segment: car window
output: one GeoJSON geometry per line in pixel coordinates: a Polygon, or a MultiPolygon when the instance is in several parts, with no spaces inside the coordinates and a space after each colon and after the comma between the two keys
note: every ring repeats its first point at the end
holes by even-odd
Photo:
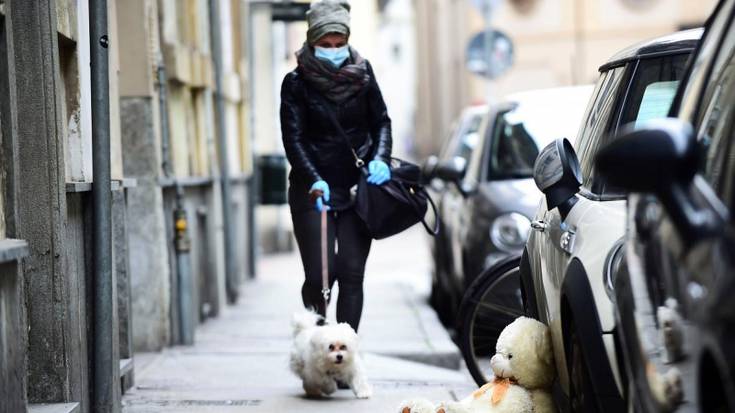
{"type": "Polygon", "coordinates": [[[594,157],[600,147],[604,146],[611,121],[615,109],[621,83],[624,76],[625,67],[619,67],[602,74],[598,82],[598,91],[595,101],[591,103],[579,134],[579,143],[577,151],[583,176],[583,184],[587,189],[592,190],[593,166],[594,157]]]}
{"type": "Polygon", "coordinates": [[[676,92],[677,87],[685,72],[689,53],[672,56],[642,60],[637,67],[631,87],[626,100],[620,123],[621,125],[633,122],[637,125],[651,119],[667,117],[676,92]]]}
{"type": "Polygon", "coordinates": [[[522,122],[513,122],[508,118],[512,111],[507,111],[498,115],[494,131],[488,165],[489,167],[488,180],[497,179],[523,178],[532,176],[534,163],[539,151],[533,138],[524,127],[522,122]]]}
{"type": "MultiPolygon", "coordinates": [[[[624,100],[617,105],[622,107],[622,112],[617,122],[610,117],[614,115],[617,91],[623,87],[612,89],[607,97],[601,93],[598,100],[602,113],[594,125],[592,119],[588,120],[590,131],[586,146],[580,147],[579,157],[583,175],[583,186],[593,194],[610,197],[622,196],[623,191],[609,185],[603,177],[595,173],[593,162],[597,151],[615,137],[618,126],[632,122],[636,124],[648,120],[667,116],[675,95],[678,84],[685,74],[689,53],[680,54],[640,60],[636,66],[624,100]]],[[[614,72],[611,76],[621,78],[623,68],[618,68],[621,72],[617,76],[614,72]]]]}
{"type": "Polygon", "coordinates": [[[480,165],[484,164],[485,155],[491,139],[491,132],[497,117],[497,112],[493,110],[481,118],[478,134],[478,142],[475,148],[472,152],[470,156],[465,176],[463,180],[463,186],[467,188],[471,188],[477,185],[481,181],[480,174],[483,173],[485,168],[480,165]]]}
{"type": "Polygon", "coordinates": [[[461,157],[469,161],[471,154],[479,140],[478,133],[483,117],[483,113],[472,113],[457,121],[453,128],[449,138],[445,146],[440,153],[440,159],[443,161],[456,157],[461,157]]]}
{"type": "Polygon", "coordinates": [[[486,180],[518,179],[529,178],[533,176],[534,163],[541,149],[556,139],[565,138],[574,141],[588,97],[589,88],[585,88],[584,92],[578,91],[571,93],[548,96],[540,95],[531,99],[523,99],[512,109],[499,113],[493,131],[493,135],[487,161],[486,180]]]}
{"type": "Polygon", "coordinates": [[[468,161],[479,140],[478,132],[482,119],[482,114],[474,114],[468,122],[467,128],[459,138],[459,142],[454,150],[452,155],[455,157],[461,157],[468,161]]]}

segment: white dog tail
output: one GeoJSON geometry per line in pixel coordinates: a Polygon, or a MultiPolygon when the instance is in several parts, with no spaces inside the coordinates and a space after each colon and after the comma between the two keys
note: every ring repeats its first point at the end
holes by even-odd
{"type": "Polygon", "coordinates": [[[292,321],[293,333],[294,337],[306,329],[319,325],[322,318],[319,314],[311,311],[302,311],[304,312],[295,313],[292,321]]]}

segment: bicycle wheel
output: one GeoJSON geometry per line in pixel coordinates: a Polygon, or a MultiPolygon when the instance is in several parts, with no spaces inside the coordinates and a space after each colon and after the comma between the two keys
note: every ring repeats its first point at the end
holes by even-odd
{"type": "Polygon", "coordinates": [[[472,284],[465,295],[461,305],[459,315],[460,347],[468,369],[473,378],[479,386],[488,382],[492,376],[490,360],[495,353],[496,341],[501,331],[516,318],[524,314],[520,281],[520,255],[504,260],[483,272],[472,284]]]}

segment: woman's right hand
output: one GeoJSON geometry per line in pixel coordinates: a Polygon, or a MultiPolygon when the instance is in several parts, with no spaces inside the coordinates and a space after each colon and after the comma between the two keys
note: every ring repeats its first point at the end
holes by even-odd
{"type": "Polygon", "coordinates": [[[322,180],[317,181],[311,186],[309,194],[311,199],[315,206],[318,212],[327,211],[331,208],[326,204],[330,199],[330,190],[329,186],[326,181],[322,180]]]}

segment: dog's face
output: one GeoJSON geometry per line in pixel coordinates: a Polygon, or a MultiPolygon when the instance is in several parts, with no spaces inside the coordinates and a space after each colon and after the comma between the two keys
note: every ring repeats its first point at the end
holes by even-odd
{"type": "Polygon", "coordinates": [[[353,329],[346,324],[341,324],[337,325],[330,325],[319,327],[319,331],[313,336],[312,344],[314,352],[323,359],[327,367],[334,368],[342,368],[351,364],[357,352],[357,336],[353,329]]]}

